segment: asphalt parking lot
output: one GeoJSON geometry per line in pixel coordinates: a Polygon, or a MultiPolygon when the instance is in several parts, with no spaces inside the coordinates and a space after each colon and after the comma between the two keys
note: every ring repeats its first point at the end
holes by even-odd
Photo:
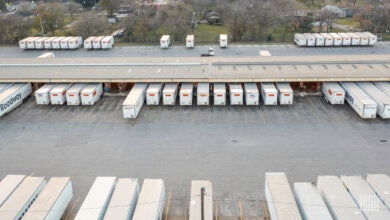
{"type": "Polygon", "coordinates": [[[240,206],[245,219],[260,219],[266,215],[264,211],[264,173],[268,171],[285,171],[291,182],[302,181],[315,182],[317,175],[331,174],[336,175],[345,174],[390,173],[390,142],[389,121],[380,119],[370,120],[361,120],[348,105],[331,106],[321,101],[320,97],[315,96],[295,97],[294,106],[272,107],[217,107],[145,106],[137,120],[123,120],[121,105],[125,97],[105,97],[94,107],[79,106],[75,107],[63,106],[36,106],[33,98],[0,119],[0,177],[10,174],[23,174],[39,176],[68,176],[72,177],[75,194],[65,219],[71,219],[77,211],[96,176],[110,176],[140,178],[163,178],[166,184],[167,198],[171,198],[168,213],[169,219],[184,219],[188,214],[189,197],[191,180],[206,179],[213,181],[214,197],[219,219],[237,219],[240,215],[240,206]]]}
{"type": "Polygon", "coordinates": [[[224,49],[219,48],[218,45],[204,45],[196,46],[192,49],[187,49],[183,46],[177,45],[167,49],[161,49],[158,45],[152,46],[117,46],[110,50],[86,50],[83,48],[76,50],[60,50],[56,51],[46,50],[22,50],[18,47],[0,47],[0,58],[32,58],[37,57],[46,52],[54,52],[56,57],[60,58],[75,57],[199,57],[201,53],[206,53],[209,47],[213,48],[215,52],[215,56],[259,56],[259,51],[264,50],[269,51],[272,56],[295,56],[304,55],[308,56],[323,55],[358,55],[381,54],[390,54],[390,42],[379,42],[375,47],[341,47],[319,48],[304,48],[291,44],[284,44],[278,45],[266,44],[258,45],[254,44],[230,45],[228,48],[224,49]]]}

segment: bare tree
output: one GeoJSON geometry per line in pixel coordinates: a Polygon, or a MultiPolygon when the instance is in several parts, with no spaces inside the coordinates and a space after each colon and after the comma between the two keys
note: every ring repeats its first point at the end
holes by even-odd
{"type": "Polygon", "coordinates": [[[76,34],[85,38],[89,36],[100,35],[107,34],[108,26],[107,20],[103,17],[99,16],[96,13],[92,12],[88,12],[90,13],[83,14],[79,20],[74,26],[74,30],[76,34]]]}
{"type": "Polygon", "coordinates": [[[82,5],[78,3],[69,1],[70,2],[65,3],[65,6],[67,10],[71,17],[72,19],[73,17],[73,15],[78,12],[82,10],[82,5]]]}

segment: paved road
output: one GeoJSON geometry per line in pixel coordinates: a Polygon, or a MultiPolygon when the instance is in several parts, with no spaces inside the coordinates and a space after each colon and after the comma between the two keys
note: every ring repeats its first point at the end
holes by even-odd
{"type": "MultiPolygon", "coordinates": [[[[168,49],[162,49],[157,46],[136,46],[116,47],[111,50],[103,51],[89,51],[82,48],[74,51],[54,51],[56,57],[66,58],[67,57],[198,57],[202,53],[206,53],[209,47],[213,47],[215,51],[215,56],[259,56],[260,50],[264,50],[269,51],[272,56],[287,56],[310,55],[356,55],[379,54],[390,54],[390,42],[380,42],[379,44],[373,47],[319,48],[300,48],[292,44],[284,45],[232,45],[225,49],[221,49],[215,45],[197,46],[193,49],[187,49],[183,46],[174,46],[168,49]]],[[[17,47],[0,47],[0,58],[31,58],[36,57],[48,51],[24,51],[17,47]]]]}
{"type": "Polygon", "coordinates": [[[68,212],[71,217],[79,207],[95,177],[101,175],[138,178],[161,178],[165,180],[168,194],[172,192],[172,201],[169,213],[170,219],[181,219],[188,214],[188,206],[191,180],[206,179],[213,181],[215,198],[218,208],[219,215],[228,218],[239,215],[238,203],[241,201],[244,217],[264,216],[264,173],[268,171],[282,171],[287,173],[290,181],[315,181],[318,174],[352,174],[383,173],[390,174],[390,144],[389,121],[379,119],[371,120],[361,120],[348,105],[338,106],[331,106],[322,102],[319,97],[295,97],[295,105],[287,107],[186,107],[174,106],[144,107],[138,120],[130,121],[122,118],[121,104],[125,97],[106,97],[94,107],[36,106],[32,99],[0,119],[0,177],[10,173],[32,174],[36,176],[72,176],[76,195],[68,212]]]}

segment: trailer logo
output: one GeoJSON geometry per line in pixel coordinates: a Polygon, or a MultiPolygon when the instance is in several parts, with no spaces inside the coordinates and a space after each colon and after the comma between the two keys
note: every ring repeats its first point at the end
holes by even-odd
{"type": "Polygon", "coordinates": [[[15,96],[10,98],[6,103],[0,104],[0,111],[3,111],[7,110],[8,107],[12,106],[12,104],[20,100],[21,100],[22,96],[20,92],[19,94],[18,94],[15,96]]]}

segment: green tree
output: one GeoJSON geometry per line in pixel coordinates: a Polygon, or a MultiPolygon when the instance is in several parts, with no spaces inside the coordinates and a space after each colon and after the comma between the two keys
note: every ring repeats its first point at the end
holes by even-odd
{"type": "Polygon", "coordinates": [[[91,8],[95,6],[96,4],[96,0],[73,0],[76,2],[82,5],[83,8],[91,8]]]}

